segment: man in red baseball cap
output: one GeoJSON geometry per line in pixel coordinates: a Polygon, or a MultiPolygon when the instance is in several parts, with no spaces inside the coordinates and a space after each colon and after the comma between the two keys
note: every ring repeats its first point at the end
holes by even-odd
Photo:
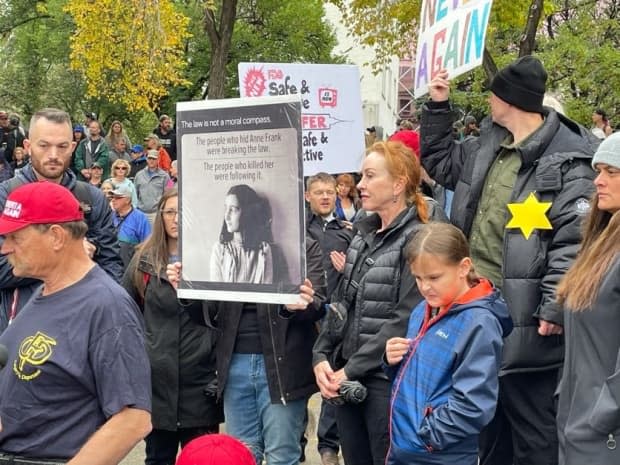
{"type": "Polygon", "coordinates": [[[0,252],[7,257],[17,278],[37,278],[43,283],[0,337],[0,345],[7,347],[8,357],[6,368],[0,372],[0,417],[3,429],[0,433],[0,464],[20,463],[25,465],[44,462],[61,463],[74,459],[76,463],[118,463],[150,430],[150,374],[139,310],[123,289],[89,257],[83,245],[87,227],[79,202],[68,189],[54,182],[42,181],[22,185],[9,193],[0,220],[0,235],[4,237],[0,252]]]}

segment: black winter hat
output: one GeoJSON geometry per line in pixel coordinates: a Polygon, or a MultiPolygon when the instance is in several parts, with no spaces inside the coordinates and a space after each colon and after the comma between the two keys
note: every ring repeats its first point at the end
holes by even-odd
{"type": "Polygon", "coordinates": [[[525,111],[541,113],[543,112],[542,104],[546,88],[547,73],[542,64],[538,59],[532,56],[525,56],[516,60],[498,72],[492,81],[491,86],[491,91],[498,97],[508,103],[525,111]]]}

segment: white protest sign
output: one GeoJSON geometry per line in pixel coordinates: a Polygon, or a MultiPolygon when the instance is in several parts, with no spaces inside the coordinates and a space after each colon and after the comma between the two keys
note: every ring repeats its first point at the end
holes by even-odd
{"type": "Polygon", "coordinates": [[[416,56],[416,65],[414,94],[416,98],[421,96],[428,92],[428,84],[442,68],[447,69],[451,79],[474,68],[482,63],[486,32],[492,4],[492,0],[423,0],[419,24],[420,25],[416,56]]]}
{"type": "Polygon", "coordinates": [[[303,184],[301,156],[301,105],[299,96],[286,96],[185,102],[177,103],[177,131],[179,147],[180,257],[183,264],[182,278],[178,288],[178,296],[184,298],[265,303],[294,303],[299,301],[299,286],[306,274],[303,184]]]}
{"type": "Polygon", "coordinates": [[[240,63],[238,68],[241,97],[275,96],[280,95],[299,95],[302,102],[302,149],[304,176],[309,176],[322,171],[334,174],[346,172],[355,172],[359,170],[365,149],[359,73],[357,66],[346,65],[268,63],[240,63]]]}

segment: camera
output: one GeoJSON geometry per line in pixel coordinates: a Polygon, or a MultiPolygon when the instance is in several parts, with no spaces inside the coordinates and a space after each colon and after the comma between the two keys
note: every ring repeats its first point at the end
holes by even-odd
{"type": "Polygon", "coordinates": [[[343,405],[344,403],[355,404],[359,404],[365,400],[367,396],[367,388],[358,381],[347,381],[342,382],[339,389],[339,396],[324,400],[333,405],[343,405]]]}

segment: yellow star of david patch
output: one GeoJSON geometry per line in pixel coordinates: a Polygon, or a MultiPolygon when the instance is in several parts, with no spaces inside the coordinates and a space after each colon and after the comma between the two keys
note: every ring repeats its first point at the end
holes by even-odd
{"type": "Polygon", "coordinates": [[[532,191],[524,202],[518,203],[506,204],[512,215],[511,219],[506,226],[506,228],[520,228],[527,241],[535,229],[552,229],[552,225],[545,213],[551,208],[552,202],[540,202],[532,191]]]}

